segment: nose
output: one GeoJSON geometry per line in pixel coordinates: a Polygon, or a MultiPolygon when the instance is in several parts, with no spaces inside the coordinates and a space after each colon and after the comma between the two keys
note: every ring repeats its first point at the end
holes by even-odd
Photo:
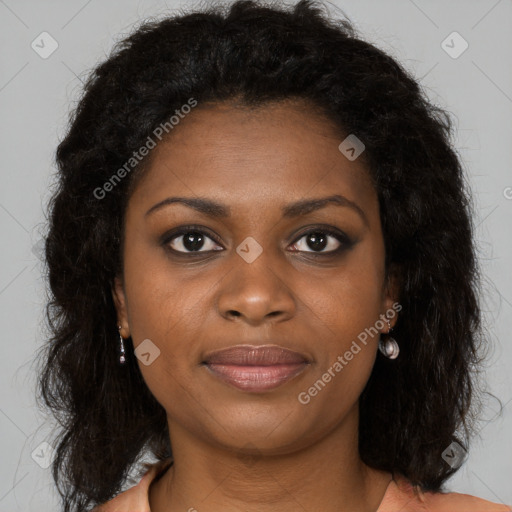
{"type": "Polygon", "coordinates": [[[284,270],[271,266],[269,261],[263,254],[250,264],[242,259],[236,263],[234,268],[222,281],[217,301],[218,313],[226,319],[241,321],[249,325],[254,326],[270,321],[276,322],[288,320],[294,316],[296,308],[296,302],[291,286],[280,276],[284,274],[284,270]]]}

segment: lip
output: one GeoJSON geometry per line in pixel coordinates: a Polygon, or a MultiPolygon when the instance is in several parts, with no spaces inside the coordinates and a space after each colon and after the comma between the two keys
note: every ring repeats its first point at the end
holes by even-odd
{"type": "Polygon", "coordinates": [[[238,345],[212,352],[207,355],[203,363],[212,375],[229,384],[241,390],[253,392],[260,392],[273,389],[283,384],[304,371],[310,363],[307,357],[297,352],[275,345],[256,346],[252,345],[238,345]]]}
{"type": "Polygon", "coordinates": [[[279,364],[293,364],[309,362],[307,357],[299,353],[278,345],[260,345],[258,346],[245,344],[243,345],[236,345],[208,353],[205,357],[204,362],[208,364],[238,365],[247,366],[267,366],[279,364]]]}

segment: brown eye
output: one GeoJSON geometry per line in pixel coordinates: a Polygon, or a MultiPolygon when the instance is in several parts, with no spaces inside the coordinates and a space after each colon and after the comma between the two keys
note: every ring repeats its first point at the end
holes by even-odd
{"type": "Polygon", "coordinates": [[[324,228],[318,228],[303,234],[293,245],[295,251],[300,252],[306,252],[322,254],[327,254],[339,252],[340,248],[348,248],[353,244],[348,237],[343,233],[324,228]]]}
{"type": "Polygon", "coordinates": [[[185,254],[190,253],[196,253],[222,250],[223,248],[219,246],[215,240],[202,230],[191,228],[183,228],[167,237],[164,243],[172,250],[176,252],[185,254]]]}

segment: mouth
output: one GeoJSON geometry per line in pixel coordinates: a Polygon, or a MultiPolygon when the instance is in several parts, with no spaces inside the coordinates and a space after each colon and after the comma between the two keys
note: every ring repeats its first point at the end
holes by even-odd
{"type": "Polygon", "coordinates": [[[261,392],[277,388],[301,373],[312,363],[303,355],[276,345],[255,346],[251,345],[238,345],[229,348],[213,352],[207,355],[202,364],[207,368],[211,375],[232,386],[248,392],[261,392]]]}

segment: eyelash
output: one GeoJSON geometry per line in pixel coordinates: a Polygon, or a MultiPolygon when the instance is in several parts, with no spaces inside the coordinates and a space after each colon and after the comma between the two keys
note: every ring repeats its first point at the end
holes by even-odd
{"type": "MultiPolygon", "coordinates": [[[[296,250],[292,252],[303,253],[315,257],[320,256],[324,257],[337,255],[346,250],[350,249],[355,243],[344,233],[329,227],[319,226],[313,226],[295,238],[291,245],[295,245],[303,238],[312,233],[321,233],[335,238],[341,245],[337,249],[325,252],[305,251],[296,250]]],[[[169,246],[170,242],[179,237],[192,232],[203,235],[211,239],[218,245],[222,245],[218,237],[201,227],[194,225],[186,225],[175,230],[163,236],[162,244],[174,255],[183,256],[181,255],[192,256],[220,251],[220,249],[205,251],[177,251],[169,246]]]]}

